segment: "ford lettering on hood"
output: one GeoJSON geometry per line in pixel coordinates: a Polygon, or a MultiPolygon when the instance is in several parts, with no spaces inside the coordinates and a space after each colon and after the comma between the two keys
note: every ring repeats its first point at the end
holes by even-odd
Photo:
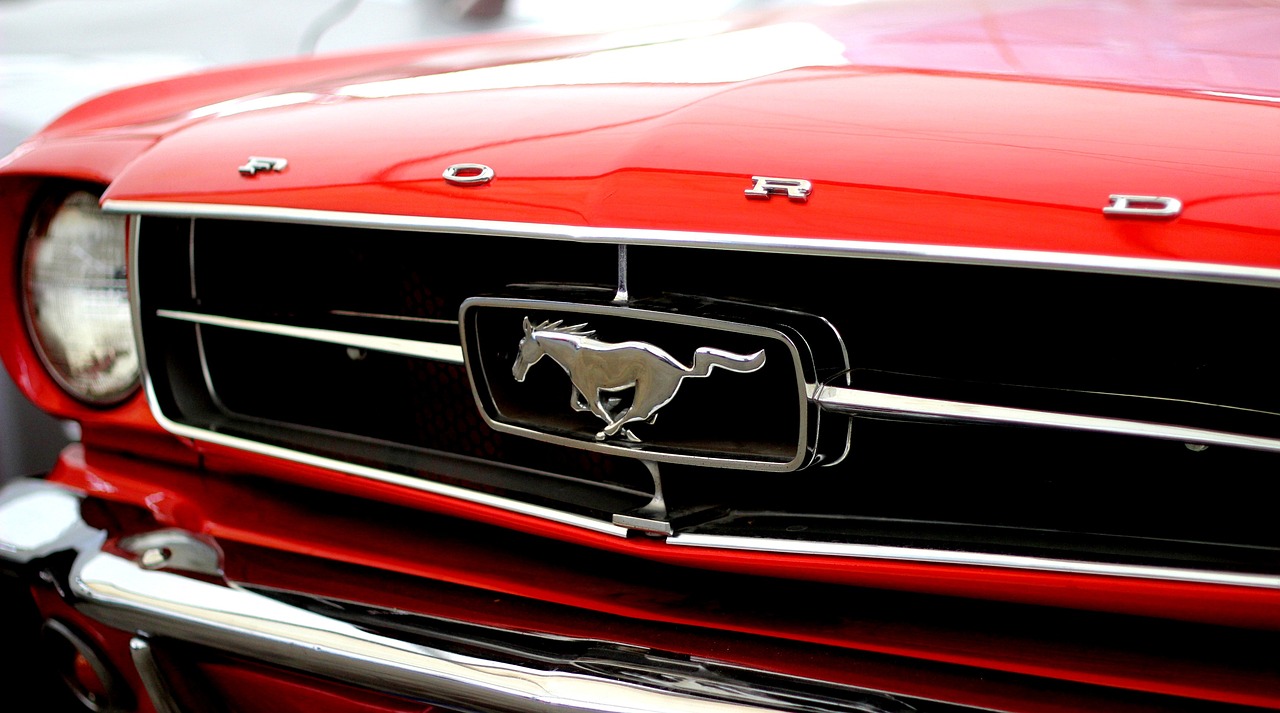
{"type": "Polygon", "coordinates": [[[507,35],[220,70],[110,93],[75,108],[0,162],[0,355],[19,388],[46,413],[79,423],[82,435],[44,474],[0,489],[0,592],[17,628],[6,644],[48,654],[35,668],[92,711],[277,710],[282,706],[358,711],[1004,711],[1280,709],[1280,540],[1267,487],[1280,459],[1280,388],[1267,316],[1280,310],[1280,8],[1259,2],[902,1],[770,10],[699,23],[571,37],[507,35]]]}

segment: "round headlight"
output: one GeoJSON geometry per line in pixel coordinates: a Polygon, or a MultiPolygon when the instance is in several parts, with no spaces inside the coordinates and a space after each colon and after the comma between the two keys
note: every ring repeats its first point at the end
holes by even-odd
{"type": "Polygon", "coordinates": [[[54,200],[37,211],[26,240],[22,275],[26,319],[38,352],[54,379],[73,396],[89,403],[103,405],[118,402],[130,394],[139,382],[139,359],[133,330],[126,275],[126,220],[122,217],[102,214],[95,194],[79,191],[54,200]]]}

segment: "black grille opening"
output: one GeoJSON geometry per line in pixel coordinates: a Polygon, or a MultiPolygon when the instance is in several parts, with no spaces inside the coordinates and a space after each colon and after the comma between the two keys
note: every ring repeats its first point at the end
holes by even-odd
{"type": "Polygon", "coordinates": [[[320,322],[353,314],[456,321],[461,302],[472,295],[498,291],[507,285],[526,280],[535,266],[541,282],[611,287],[615,286],[617,254],[615,246],[567,243],[549,240],[522,240],[509,237],[366,230],[333,227],[235,221],[196,220],[193,241],[194,280],[198,297],[194,303],[207,312],[305,318],[320,322]]]}
{"type": "MultiPolygon", "coordinates": [[[[539,239],[210,220],[146,219],[139,258],[142,316],[148,367],[161,411],[176,423],[600,519],[644,505],[652,491],[651,477],[640,462],[494,432],[480,416],[464,365],[171,316],[180,313],[459,346],[458,309],[464,299],[530,285],[570,285],[610,294],[617,284],[617,245],[539,239]]],[[[845,341],[851,388],[960,402],[1146,422],[1280,438],[1280,389],[1255,319],[1280,307],[1280,290],[1266,287],[1065,271],[634,245],[628,249],[630,292],[638,300],[684,295],[781,308],[827,319],[845,341]]],[[[848,456],[838,464],[786,474],[668,465],[660,467],[670,509],[719,514],[691,530],[705,534],[896,546],[1275,573],[1280,538],[1268,524],[1263,487],[1277,456],[1268,452],[1099,433],[863,414],[855,418],[848,456]]],[[[705,416],[740,423],[743,440],[771,417],[746,398],[705,416]]],[[[697,419],[671,419],[682,428],[697,428],[697,419]]]]}
{"type": "Polygon", "coordinates": [[[1175,424],[1280,437],[1280,382],[1259,317],[1280,307],[1280,290],[1248,286],[1052,270],[786,255],[736,254],[700,249],[640,248],[629,252],[633,295],[670,292],[714,295],[814,313],[827,317],[844,337],[851,359],[853,388],[934,398],[1175,424]]]}

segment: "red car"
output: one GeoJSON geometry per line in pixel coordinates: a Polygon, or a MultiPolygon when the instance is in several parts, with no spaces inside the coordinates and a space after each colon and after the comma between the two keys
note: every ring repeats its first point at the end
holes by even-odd
{"type": "Polygon", "coordinates": [[[0,163],[0,355],[30,400],[83,430],[43,479],[13,481],[0,494],[0,548],[11,649],[44,652],[10,666],[11,688],[58,676],[89,710],[586,711],[1194,710],[1280,706],[1280,536],[1268,487],[1280,461],[1280,379],[1267,326],[1280,307],[1280,11],[1266,2],[875,2],[767,13],[651,31],[565,37],[509,35],[215,71],[115,92],[71,110],[0,163]]]}

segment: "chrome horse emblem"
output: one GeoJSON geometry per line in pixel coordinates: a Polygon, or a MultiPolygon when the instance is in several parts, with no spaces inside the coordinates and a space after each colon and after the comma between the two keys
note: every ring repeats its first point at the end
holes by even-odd
{"type": "Polygon", "coordinates": [[[614,343],[597,340],[585,324],[562,326],[562,321],[546,322],[534,326],[526,316],[523,321],[524,337],[519,344],[519,353],[511,370],[516,382],[523,382],[530,367],[548,355],[567,372],[572,384],[570,406],[576,411],[589,411],[606,423],[605,428],[594,435],[598,441],[620,434],[631,442],[641,441],[625,426],[638,422],[653,422],[658,410],[673,400],[684,378],[706,378],[715,367],[741,373],[755,372],[764,365],[766,356],[763,350],[745,356],[707,346],[694,351],[692,366],[688,368],[657,346],[637,341],[614,343]],[[633,389],[632,400],[626,406],[622,397],[613,394],[633,389]]]}

